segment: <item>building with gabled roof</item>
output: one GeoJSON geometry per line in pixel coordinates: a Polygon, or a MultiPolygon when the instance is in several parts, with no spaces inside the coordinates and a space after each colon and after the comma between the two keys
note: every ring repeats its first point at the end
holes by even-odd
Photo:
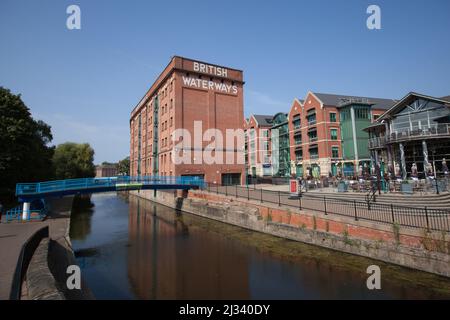
{"type": "Polygon", "coordinates": [[[378,166],[392,178],[405,179],[409,176],[418,177],[436,176],[449,174],[446,159],[450,159],[450,101],[447,97],[439,98],[414,92],[410,92],[381,115],[374,124],[366,128],[369,135],[369,148],[378,166]]]}

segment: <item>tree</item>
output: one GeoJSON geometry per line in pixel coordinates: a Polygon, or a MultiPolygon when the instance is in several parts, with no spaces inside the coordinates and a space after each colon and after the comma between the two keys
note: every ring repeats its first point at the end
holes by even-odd
{"type": "Polygon", "coordinates": [[[55,175],[57,179],[69,179],[78,178],[95,177],[95,167],[93,162],[94,158],[94,151],[88,143],[79,144],[70,142],[66,142],[66,143],[58,145],[55,150],[53,158],[53,165],[55,169],[55,175]]]}
{"type": "Polygon", "coordinates": [[[10,90],[0,87],[0,198],[0,202],[7,204],[11,204],[14,202],[15,186],[17,182],[33,182],[45,180],[49,180],[53,175],[51,158],[52,159],[54,148],[47,145],[52,141],[51,127],[42,121],[37,121],[32,118],[28,108],[22,100],[20,94],[16,95],[12,94],[10,90]]]}
{"type": "Polygon", "coordinates": [[[118,175],[124,175],[128,176],[130,171],[130,159],[131,158],[127,157],[124,159],[119,161],[118,164],[118,175]]]}

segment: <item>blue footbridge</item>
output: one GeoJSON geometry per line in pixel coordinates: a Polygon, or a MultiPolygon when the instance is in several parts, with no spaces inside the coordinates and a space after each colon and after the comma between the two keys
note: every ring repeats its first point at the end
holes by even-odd
{"type": "Polygon", "coordinates": [[[190,177],[186,176],[177,177],[171,176],[119,176],[115,177],[87,178],[50,181],[33,183],[18,183],[16,186],[16,195],[20,205],[6,212],[6,221],[21,220],[42,220],[46,215],[48,210],[45,199],[56,197],[61,197],[70,195],[87,194],[117,191],[142,190],[186,190],[203,188],[205,183],[202,178],[195,176],[190,177]]]}

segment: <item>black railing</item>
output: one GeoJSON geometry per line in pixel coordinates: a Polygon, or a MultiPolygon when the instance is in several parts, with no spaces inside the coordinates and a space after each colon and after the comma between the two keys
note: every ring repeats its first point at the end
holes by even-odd
{"type": "Polygon", "coordinates": [[[409,207],[397,205],[363,201],[351,200],[329,197],[319,195],[305,194],[300,198],[293,198],[290,193],[278,191],[265,190],[251,186],[223,186],[216,184],[206,184],[204,190],[210,192],[238,198],[244,198],[248,200],[255,200],[261,203],[267,202],[283,206],[293,207],[301,210],[305,209],[324,213],[328,215],[335,215],[351,217],[356,220],[364,220],[374,222],[389,224],[395,224],[400,226],[430,230],[450,232],[450,211],[446,210],[415,207],[409,207]]]}

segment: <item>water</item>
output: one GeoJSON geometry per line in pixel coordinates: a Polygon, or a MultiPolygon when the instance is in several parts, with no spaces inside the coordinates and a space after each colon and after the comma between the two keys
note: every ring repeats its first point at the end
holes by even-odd
{"type": "Polygon", "coordinates": [[[113,193],[92,195],[92,207],[87,203],[79,204],[72,215],[70,235],[77,259],[89,287],[97,299],[393,299],[413,299],[450,298],[450,283],[448,279],[391,265],[253,232],[174,210],[133,196],[129,198],[120,197],[113,193]],[[372,264],[380,265],[382,272],[382,290],[368,290],[366,286],[366,267],[372,264]]]}

